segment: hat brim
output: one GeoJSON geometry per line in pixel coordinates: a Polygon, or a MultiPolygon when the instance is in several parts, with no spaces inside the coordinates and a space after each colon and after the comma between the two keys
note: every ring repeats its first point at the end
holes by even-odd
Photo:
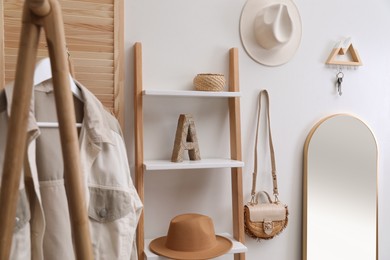
{"type": "Polygon", "coordinates": [[[276,66],[284,64],[292,58],[296,52],[300,44],[302,32],[301,18],[298,10],[295,4],[290,0],[248,0],[244,6],[241,14],[240,23],[240,32],[241,40],[245,50],[252,59],[261,64],[271,66],[276,66]],[[268,50],[261,47],[256,41],[254,31],[254,21],[259,11],[268,6],[275,4],[283,4],[287,6],[291,18],[293,22],[293,33],[291,38],[286,44],[268,50]]]}
{"type": "Polygon", "coordinates": [[[172,250],[166,247],[166,242],[167,236],[157,238],[152,241],[149,245],[150,250],[155,253],[166,257],[174,259],[191,260],[197,260],[214,258],[224,254],[228,252],[232,247],[232,241],[222,236],[216,235],[217,242],[215,246],[211,248],[206,250],[190,252],[184,251],[178,251],[172,250]]]}

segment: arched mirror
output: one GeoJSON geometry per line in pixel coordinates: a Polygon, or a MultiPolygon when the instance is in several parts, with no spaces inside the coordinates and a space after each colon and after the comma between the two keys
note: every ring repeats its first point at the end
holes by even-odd
{"type": "Polygon", "coordinates": [[[337,114],[326,118],[317,123],[310,132],[306,140],[304,150],[304,187],[303,210],[303,260],[373,260],[378,259],[377,246],[377,170],[378,152],[376,140],[370,128],[363,122],[357,118],[349,115],[337,114]]]}

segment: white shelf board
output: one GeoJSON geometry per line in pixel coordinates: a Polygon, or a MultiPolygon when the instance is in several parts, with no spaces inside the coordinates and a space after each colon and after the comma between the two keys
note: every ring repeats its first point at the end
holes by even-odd
{"type": "MultiPolygon", "coordinates": [[[[227,254],[244,253],[248,251],[247,247],[243,244],[234,239],[231,234],[226,233],[222,233],[218,235],[221,235],[231,240],[233,244],[233,245],[231,249],[227,254]]],[[[145,247],[144,251],[145,255],[145,259],[156,260],[166,260],[167,258],[157,255],[150,251],[149,246],[150,242],[154,239],[146,239],[145,242],[145,247]]]]}
{"type": "Polygon", "coordinates": [[[194,169],[217,168],[239,168],[244,166],[244,162],[235,160],[227,159],[203,159],[198,161],[194,161],[186,160],[182,162],[172,162],[168,160],[148,160],[144,161],[144,166],[145,170],[164,170],[187,169],[194,169]]]}
{"type": "Polygon", "coordinates": [[[172,96],[193,97],[240,97],[242,93],[238,92],[234,92],[224,91],[219,92],[207,91],[201,91],[181,90],[164,90],[150,89],[148,90],[144,90],[142,91],[143,95],[156,96],[172,96]]]}

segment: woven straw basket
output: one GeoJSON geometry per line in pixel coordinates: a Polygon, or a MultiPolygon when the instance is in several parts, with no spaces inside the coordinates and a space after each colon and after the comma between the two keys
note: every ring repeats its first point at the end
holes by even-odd
{"type": "MultiPolygon", "coordinates": [[[[279,221],[273,221],[273,232],[270,234],[266,234],[264,231],[264,222],[253,222],[249,220],[249,214],[250,214],[249,210],[247,206],[244,206],[244,222],[245,232],[251,237],[257,239],[261,239],[268,240],[273,238],[277,235],[281,233],[286,227],[288,223],[288,218],[287,216],[285,220],[279,221]]],[[[288,217],[288,210],[286,206],[287,213],[286,211],[288,217]]]]}
{"type": "Polygon", "coordinates": [[[220,74],[199,74],[194,78],[193,82],[196,90],[203,91],[223,91],[225,84],[225,80],[224,75],[220,74]]]}

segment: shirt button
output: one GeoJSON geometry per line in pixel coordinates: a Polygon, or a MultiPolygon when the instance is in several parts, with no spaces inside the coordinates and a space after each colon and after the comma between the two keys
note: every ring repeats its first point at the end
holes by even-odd
{"type": "Polygon", "coordinates": [[[15,219],[17,224],[20,220],[19,217],[16,217],[15,219]]]}
{"type": "Polygon", "coordinates": [[[105,218],[107,215],[107,210],[104,208],[99,211],[99,215],[101,218],[105,218]]]}

